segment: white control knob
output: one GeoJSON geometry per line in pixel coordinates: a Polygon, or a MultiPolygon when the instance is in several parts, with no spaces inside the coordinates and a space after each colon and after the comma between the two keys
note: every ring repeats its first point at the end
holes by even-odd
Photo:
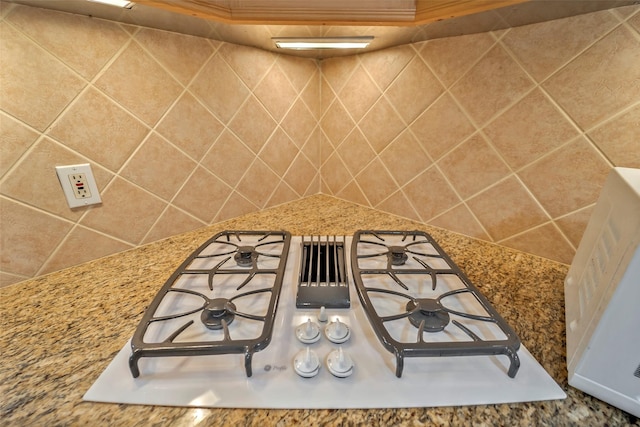
{"type": "Polygon", "coordinates": [[[318,316],[318,321],[322,322],[326,322],[328,319],[328,315],[327,315],[325,306],[321,306],[318,316]]]}
{"type": "Polygon", "coordinates": [[[352,359],[340,347],[338,350],[335,350],[330,353],[327,358],[327,367],[330,372],[335,376],[341,378],[345,378],[351,375],[353,372],[354,365],[352,359]]]}
{"type": "Polygon", "coordinates": [[[308,347],[306,349],[301,351],[295,356],[294,361],[294,369],[296,373],[302,377],[307,378],[311,378],[317,375],[319,371],[320,367],[320,362],[315,352],[308,347]]]}
{"type": "Polygon", "coordinates": [[[295,332],[297,339],[306,344],[316,343],[320,338],[320,327],[316,323],[311,321],[311,319],[308,319],[307,322],[303,323],[297,327],[295,332]]]}
{"type": "Polygon", "coordinates": [[[340,321],[337,317],[335,321],[328,324],[325,329],[325,334],[328,339],[332,342],[338,344],[346,342],[350,337],[350,330],[348,326],[340,321]]]}

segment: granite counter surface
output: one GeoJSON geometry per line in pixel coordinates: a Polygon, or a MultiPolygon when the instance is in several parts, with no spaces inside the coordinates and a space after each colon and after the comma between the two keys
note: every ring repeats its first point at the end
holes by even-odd
{"type": "Polygon", "coordinates": [[[355,205],[326,196],[318,195],[170,238],[132,250],[0,289],[0,346],[2,353],[0,368],[0,426],[55,425],[162,425],[181,426],[204,425],[297,425],[526,425],[640,425],[635,417],[568,386],[565,357],[565,329],[563,282],[568,266],[355,205]],[[287,229],[292,235],[327,234],[349,235],[359,229],[422,229],[433,236],[515,330],[523,343],[569,396],[564,400],[528,403],[453,407],[356,410],[279,410],[201,409],[108,404],[82,401],[82,396],[132,335],[146,307],[162,284],[189,254],[212,235],[226,229],[287,229]]]}

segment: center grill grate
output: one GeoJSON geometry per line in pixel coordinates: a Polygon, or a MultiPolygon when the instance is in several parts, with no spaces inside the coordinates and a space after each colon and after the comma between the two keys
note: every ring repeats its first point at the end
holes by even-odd
{"type": "Polygon", "coordinates": [[[296,302],[296,308],[350,308],[350,303],[345,258],[345,248],[344,237],[339,238],[335,236],[315,237],[311,236],[309,241],[302,237],[300,272],[296,302]]]}

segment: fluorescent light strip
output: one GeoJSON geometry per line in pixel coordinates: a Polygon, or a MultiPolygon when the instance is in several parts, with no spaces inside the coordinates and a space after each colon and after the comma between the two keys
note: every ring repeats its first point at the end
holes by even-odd
{"type": "Polygon", "coordinates": [[[108,5],[115,6],[123,8],[130,9],[133,7],[134,3],[130,1],[124,0],[88,0],[93,2],[100,3],[108,5]]]}
{"type": "Polygon", "coordinates": [[[303,50],[314,49],[360,49],[365,48],[371,43],[374,38],[373,36],[363,36],[361,37],[318,37],[306,38],[288,37],[272,38],[272,39],[278,48],[287,49],[303,50]]]}

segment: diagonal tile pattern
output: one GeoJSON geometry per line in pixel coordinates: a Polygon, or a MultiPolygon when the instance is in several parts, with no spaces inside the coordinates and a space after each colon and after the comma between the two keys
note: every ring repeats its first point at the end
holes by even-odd
{"type": "Polygon", "coordinates": [[[615,9],[501,31],[434,40],[356,56],[344,61],[322,61],[324,118],[322,124],[328,143],[323,146],[321,177],[324,183],[322,191],[351,201],[567,263],[571,261],[606,175],[612,166],[638,167],[640,150],[638,135],[640,63],[640,7],[634,6],[621,13],[615,9]],[[383,93],[366,113],[348,108],[355,94],[344,95],[345,87],[364,70],[383,93]],[[339,107],[350,113],[355,122],[337,121],[339,107]],[[340,133],[329,125],[340,123],[340,133]]]}
{"type": "Polygon", "coordinates": [[[0,122],[2,140],[0,146],[0,286],[71,265],[64,253],[70,250],[82,251],[82,262],[219,221],[321,192],[371,207],[564,262],[570,263],[606,174],[612,166],[640,167],[637,124],[640,111],[640,5],[504,30],[421,42],[364,54],[320,60],[304,59],[207,39],[2,2],[0,21],[0,122]],[[91,162],[103,199],[103,205],[71,211],[66,205],[53,170],[55,165],[91,162]]]}
{"type": "Polygon", "coordinates": [[[0,87],[0,123],[3,132],[0,147],[0,201],[3,210],[0,233],[2,285],[74,264],[62,254],[74,249],[83,253],[74,260],[82,262],[236,216],[317,193],[320,188],[320,81],[319,64],[316,60],[287,57],[208,39],[6,3],[0,21],[0,87]],[[54,165],[91,163],[104,202],[100,206],[69,210],[56,180],[54,165]],[[30,230],[42,237],[29,236],[30,230]]]}

